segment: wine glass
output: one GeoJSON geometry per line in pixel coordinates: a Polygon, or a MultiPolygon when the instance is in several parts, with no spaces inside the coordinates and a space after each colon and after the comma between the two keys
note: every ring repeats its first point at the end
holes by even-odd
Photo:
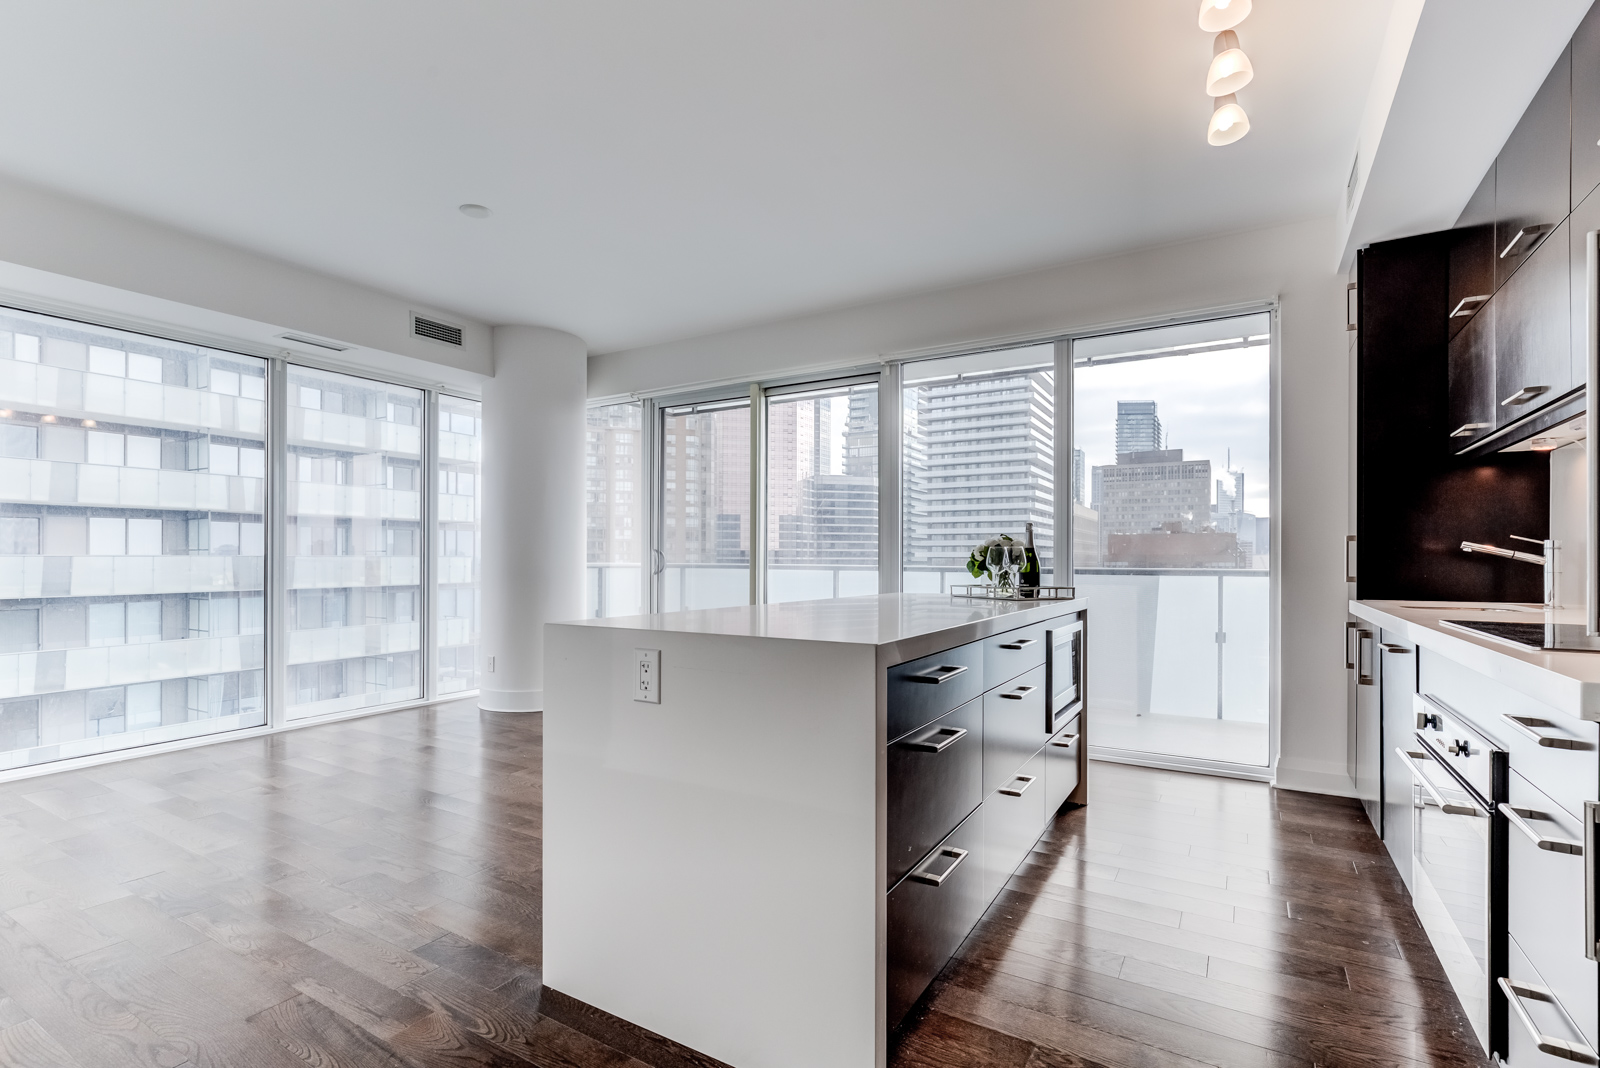
{"type": "Polygon", "coordinates": [[[1006,546],[1002,544],[997,544],[989,547],[986,557],[986,561],[992,580],[999,589],[1004,589],[1007,581],[1006,572],[1008,555],[1006,546]]]}
{"type": "Polygon", "coordinates": [[[1017,545],[1006,546],[1006,570],[1009,576],[1011,589],[1015,593],[1020,594],[1020,573],[1025,563],[1025,554],[1023,548],[1017,545]]]}

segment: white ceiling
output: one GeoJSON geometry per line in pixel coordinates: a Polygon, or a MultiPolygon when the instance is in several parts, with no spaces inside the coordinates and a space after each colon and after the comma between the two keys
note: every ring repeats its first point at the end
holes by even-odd
{"type": "Polygon", "coordinates": [[[1210,105],[1201,88],[1212,42],[1195,27],[1196,0],[815,0],[786,4],[740,0],[433,0],[277,0],[273,3],[57,0],[7,5],[0,91],[0,172],[492,322],[534,322],[573,331],[600,352],[1177,239],[1332,213],[1338,205],[1392,0],[1261,0],[1238,32],[1258,74],[1241,96],[1254,128],[1242,143],[1216,150],[1203,140],[1210,105]],[[489,204],[489,220],[463,218],[460,202],[489,204]]]}

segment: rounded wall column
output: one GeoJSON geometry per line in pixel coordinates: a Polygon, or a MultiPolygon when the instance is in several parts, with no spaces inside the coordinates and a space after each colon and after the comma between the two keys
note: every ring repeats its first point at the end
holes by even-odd
{"type": "Polygon", "coordinates": [[[532,326],[498,326],[493,329],[494,379],[483,392],[483,527],[482,620],[480,708],[492,711],[540,711],[543,706],[543,624],[573,619],[584,615],[585,531],[584,460],[587,354],[584,340],[564,332],[532,326]]]}

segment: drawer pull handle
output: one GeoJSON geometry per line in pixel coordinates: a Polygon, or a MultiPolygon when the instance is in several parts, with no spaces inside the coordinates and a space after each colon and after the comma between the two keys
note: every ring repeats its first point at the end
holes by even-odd
{"type": "MultiPolygon", "coordinates": [[[[1591,861],[1584,864],[1585,923],[1585,957],[1592,961],[1600,960],[1600,944],[1596,944],[1600,936],[1596,922],[1596,865],[1591,861]]],[[[1600,851],[1600,843],[1597,839],[1597,824],[1600,820],[1600,803],[1590,801],[1584,803],[1584,844],[1586,853],[1590,858],[1600,851]]]]}
{"type": "Polygon", "coordinates": [[[1500,402],[1501,406],[1521,405],[1548,391],[1551,387],[1543,385],[1536,385],[1523,387],[1500,402]]]}
{"type": "Polygon", "coordinates": [[[1503,714],[1502,718],[1521,734],[1545,747],[1574,750],[1586,750],[1592,748],[1588,742],[1573,738],[1539,733],[1538,728],[1558,729],[1555,724],[1540,718],[1503,714]]]}
{"type": "Polygon", "coordinates": [[[1014,690],[999,694],[1001,699],[1021,700],[1029,693],[1036,689],[1036,686],[1028,685],[1018,687],[1014,690]]]}
{"type": "Polygon", "coordinates": [[[924,673],[907,675],[905,680],[910,682],[939,685],[967,671],[967,665],[942,665],[924,673]]]}
{"type": "Polygon", "coordinates": [[[942,727],[919,739],[906,743],[907,747],[915,750],[936,753],[942,752],[968,734],[968,728],[942,727]]]}
{"type": "Polygon", "coordinates": [[[969,851],[952,847],[942,847],[909,874],[909,878],[918,882],[937,887],[943,884],[969,855],[969,851]],[[944,869],[936,874],[928,868],[940,859],[947,859],[951,861],[944,869]]]}
{"type": "Polygon", "coordinates": [[[998,793],[1009,796],[1018,797],[1022,796],[1025,792],[1036,780],[1036,776],[1020,775],[1014,777],[1011,783],[999,789],[998,793]],[[1021,783],[1021,785],[1014,787],[1015,783],[1021,783]]]}
{"type": "Polygon", "coordinates": [[[1490,427],[1491,423],[1475,422],[1468,422],[1460,426],[1449,435],[1450,438],[1458,438],[1470,436],[1478,430],[1486,429],[1490,427]]]}
{"type": "Polygon", "coordinates": [[[1038,639],[1030,638],[1022,638],[1014,641],[1000,644],[998,648],[1009,650],[1021,650],[1028,646],[1036,643],[1038,639]]]}
{"type": "Polygon", "coordinates": [[[1076,745],[1079,735],[1075,734],[1068,734],[1057,737],[1051,740],[1050,745],[1062,748],[1071,748],[1076,745]]]}
{"type": "Polygon", "coordinates": [[[1521,228],[1501,252],[1498,257],[1503,259],[1510,255],[1524,239],[1535,239],[1553,227],[1543,224],[1521,228]]]}
{"type": "Polygon", "coordinates": [[[1535,1043],[1539,1051],[1549,1055],[1585,1064],[1596,1064],[1600,1062],[1593,1049],[1583,1044],[1550,1037],[1541,1033],[1536,1024],[1522,1003],[1523,999],[1543,1001],[1555,1005],[1562,1015],[1566,1015],[1552,993],[1546,988],[1501,977],[1496,981],[1507,998],[1514,1013],[1535,1043]]]}
{"type": "Polygon", "coordinates": [[[1409,752],[1403,748],[1397,747],[1394,752],[1411,772],[1415,783],[1420,785],[1433,801],[1445,814],[1475,816],[1484,815],[1476,807],[1452,804],[1446,801],[1436,790],[1414,761],[1422,759],[1430,759],[1426,753],[1409,752]]]}
{"type": "Polygon", "coordinates": [[[1462,298],[1448,316],[1452,318],[1469,315],[1476,310],[1477,306],[1490,299],[1490,295],[1475,295],[1462,298]]]}
{"type": "Polygon", "coordinates": [[[1509,822],[1526,836],[1540,849],[1580,856],[1585,852],[1582,843],[1563,838],[1553,838],[1542,835],[1527,820],[1532,819],[1549,819],[1544,813],[1526,809],[1517,809],[1504,802],[1498,804],[1499,810],[1509,822]]]}

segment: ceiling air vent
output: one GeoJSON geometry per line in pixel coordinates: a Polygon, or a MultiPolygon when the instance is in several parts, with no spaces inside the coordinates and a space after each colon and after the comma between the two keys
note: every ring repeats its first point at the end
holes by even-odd
{"type": "Polygon", "coordinates": [[[412,331],[415,336],[441,343],[459,347],[463,345],[463,328],[436,320],[412,314],[412,331]]]}
{"type": "Polygon", "coordinates": [[[283,340],[328,351],[339,352],[347,351],[352,347],[341,343],[290,333],[277,335],[283,340]]]}

